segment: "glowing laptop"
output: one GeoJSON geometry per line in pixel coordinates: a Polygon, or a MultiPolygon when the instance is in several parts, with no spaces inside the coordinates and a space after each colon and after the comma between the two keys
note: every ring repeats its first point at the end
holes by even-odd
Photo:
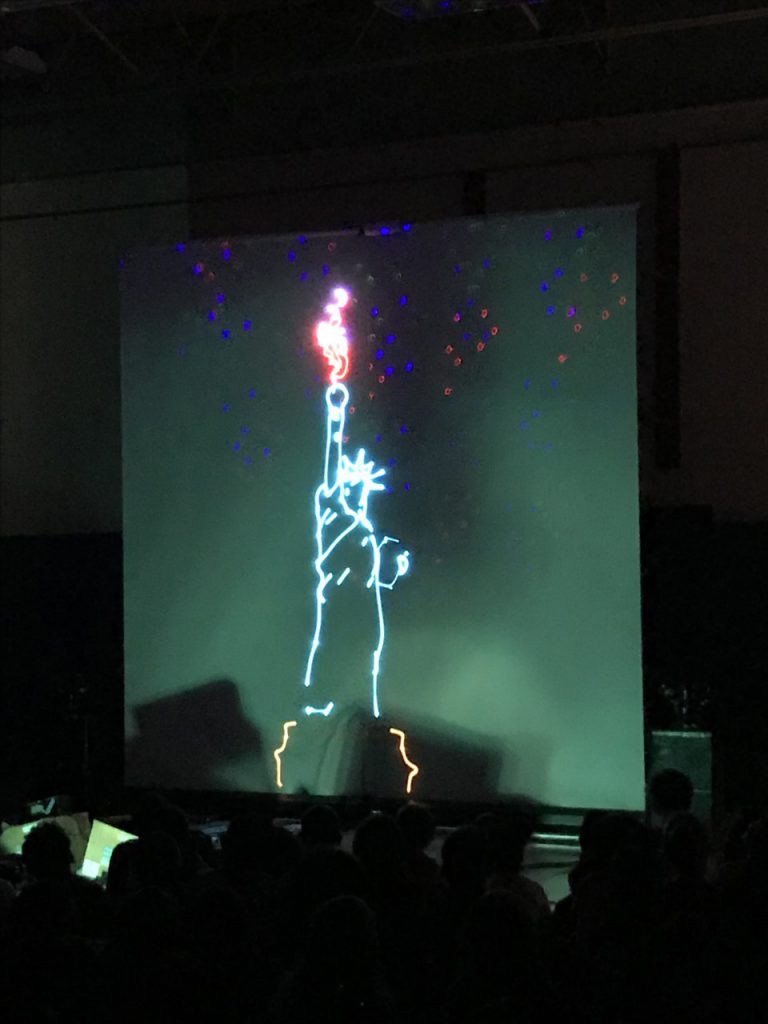
{"type": "Polygon", "coordinates": [[[79,874],[84,877],[99,881],[103,879],[106,875],[114,848],[121,843],[138,838],[135,835],[98,820],[94,820],[92,826],[82,865],[79,874]]]}
{"type": "Polygon", "coordinates": [[[29,833],[37,826],[45,822],[53,821],[64,831],[69,840],[72,853],[74,867],[78,869],[82,862],[86,847],[86,838],[88,834],[88,815],[84,813],[39,819],[31,822],[7,827],[0,834],[0,853],[21,855],[24,842],[29,833]]]}

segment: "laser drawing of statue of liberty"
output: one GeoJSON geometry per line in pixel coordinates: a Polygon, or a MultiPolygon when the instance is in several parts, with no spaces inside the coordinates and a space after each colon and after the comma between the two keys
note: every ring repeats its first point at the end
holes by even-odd
{"type": "MultiPolygon", "coordinates": [[[[304,716],[330,718],[338,709],[338,701],[333,694],[324,691],[321,701],[317,699],[322,688],[315,679],[317,657],[323,645],[324,629],[329,609],[340,600],[345,587],[362,583],[372,605],[373,622],[369,668],[371,713],[374,719],[380,719],[379,678],[386,635],[382,591],[391,591],[410,568],[410,552],[398,547],[400,541],[390,536],[379,538],[368,510],[371,494],[387,490],[382,480],[386,471],[367,458],[363,447],[351,458],[343,452],[346,417],[351,395],[343,382],[350,370],[349,343],[342,315],[351,298],[345,288],[336,287],[332,292],[333,301],[325,307],[326,318],[316,325],[316,340],[329,366],[329,380],[325,391],[326,429],[323,477],[314,494],[315,554],[313,565],[316,578],[315,599],[315,622],[303,680],[307,701],[300,710],[304,716]]],[[[282,756],[288,745],[290,732],[299,722],[292,720],[284,722],[281,746],[274,751],[277,787],[283,789],[282,756]]],[[[413,780],[420,769],[406,755],[406,737],[401,729],[389,729],[390,733],[399,739],[399,754],[409,770],[406,791],[410,794],[413,780]]]]}

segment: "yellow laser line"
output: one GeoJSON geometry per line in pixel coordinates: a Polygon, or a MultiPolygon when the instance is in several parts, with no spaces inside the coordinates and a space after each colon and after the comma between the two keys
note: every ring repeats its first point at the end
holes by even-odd
{"type": "Polygon", "coordinates": [[[278,788],[283,788],[282,773],[282,767],[281,756],[287,747],[289,730],[297,724],[296,720],[283,722],[283,733],[281,746],[275,749],[273,754],[276,764],[276,783],[278,788]]]}
{"type": "Polygon", "coordinates": [[[394,735],[399,737],[399,751],[403,761],[410,771],[406,784],[406,793],[410,796],[413,780],[419,772],[419,767],[408,759],[406,751],[406,737],[404,731],[394,728],[389,729],[390,734],[394,735]]]}

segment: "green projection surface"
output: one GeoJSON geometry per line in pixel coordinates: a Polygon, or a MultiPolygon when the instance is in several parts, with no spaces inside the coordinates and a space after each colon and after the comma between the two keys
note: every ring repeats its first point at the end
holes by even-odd
{"type": "Polygon", "coordinates": [[[332,742],[363,747],[361,769],[347,749],[335,773],[309,756],[298,783],[313,792],[375,791],[368,748],[384,749],[378,733],[368,732],[373,613],[364,564],[351,566],[358,584],[334,592],[316,668],[317,698],[338,704],[331,719],[302,719],[304,672],[315,619],[313,496],[323,474],[327,369],[312,333],[335,286],[344,284],[354,298],[347,315],[352,363],[344,448],[353,458],[360,447],[386,472],[386,490],[370,495],[369,513],[379,535],[398,538],[411,554],[411,569],[383,599],[387,635],[379,678],[383,725],[406,730],[410,755],[421,767],[413,795],[456,800],[522,792],[553,805],[637,808],[643,805],[643,766],[635,339],[635,211],[613,208],[416,225],[393,234],[247,238],[145,251],[128,258],[122,272],[126,714],[128,782],[269,792],[275,788],[274,751],[286,720],[297,720],[296,747],[332,742]]]}

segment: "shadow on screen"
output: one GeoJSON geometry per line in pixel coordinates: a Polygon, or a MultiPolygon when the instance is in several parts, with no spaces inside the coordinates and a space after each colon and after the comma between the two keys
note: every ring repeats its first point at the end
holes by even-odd
{"type": "Polygon", "coordinates": [[[363,794],[379,797],[398,798],[405,795],[409,772],[400,752],[401,736],[389,732],[392,727],[403,731],[406,756],[420,770],[412,779],[412,797],[433,800],[457,799],[475,802],[490,801],[497,797],[503,753],[492,739],[466,730],[448,729],[444,724],[396,714],[374,722],[368,715],[358,714],[349,721],[346,756],[339,767],[339,787],[342,792],[363,794]]]}
{"type": "Polygon", "coordinates": [[[133,713],[139,733],[126,743],[126,776],[129,784],[185,789],[221,789],[221,778],[217,773],[224,764],[245,756],[261,762],[262,744],[261,735],[244,715],[237,686],[233,681],[224,679],[212,681],[195,688],[138,706],[133,713]]]}

